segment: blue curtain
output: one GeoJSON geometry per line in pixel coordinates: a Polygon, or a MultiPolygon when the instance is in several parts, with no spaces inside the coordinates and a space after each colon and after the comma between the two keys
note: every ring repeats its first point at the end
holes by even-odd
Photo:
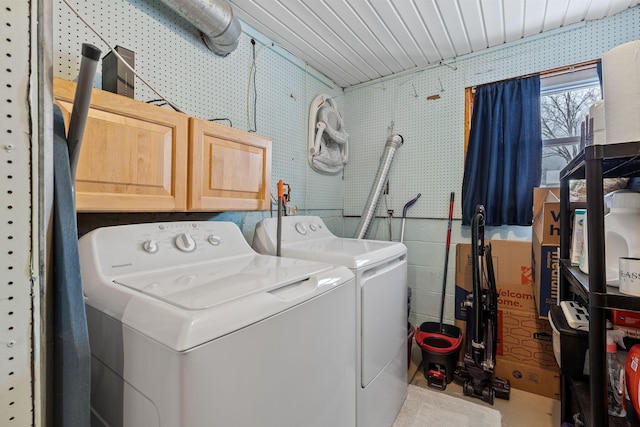
{"type": "Polygon", "coordinates": [[[462,193],[462,225],[470,225],[477,204],[485,205],[486,213],[486,225],[496,226],[503,225],[531,225],[532,221],[533,188],[539,185],[541,174],[542,148],[540,110],[540,76],[511,80],[484,85],[476,88],[468,147],[465,163],[462,193]]]}

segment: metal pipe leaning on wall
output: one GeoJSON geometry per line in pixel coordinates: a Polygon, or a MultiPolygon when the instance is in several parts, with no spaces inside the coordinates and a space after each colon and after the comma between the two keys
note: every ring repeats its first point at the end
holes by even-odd
{"type": "Polygon", "coordinates": [[[395,153],[399,147],[403,145],[403,139],[401,135],[395,134],[389,137],[386,142],[384,151],[380,161],[379,167],[362,214],[361,218],[355,233],[354,238],[359,239],[365,238],[376,212],[379,200],[386,184],[395,153]]]}
{"type": "Polygon", "coordinates": [[[74,100],[67,138],[70,161],[71,181],[75,186],[75,180],[82,141],[87,120],[92,92],[92,84],[95,77],[98,62],[102,51],[90,43],[83,43],[81,53],[81,59],[74,100]]]}
{"type": "Polygon", "coordinates": [[[203,40],[206,46],[217,55],[221,56],[225,56],[234,51],[238,45],[240,34],[241,36],[241,25],[238,19],[234,17],[232,8],[228,2],[224,0],[163,0],[161,1],[188,21],[201,31],[203,40]]]}

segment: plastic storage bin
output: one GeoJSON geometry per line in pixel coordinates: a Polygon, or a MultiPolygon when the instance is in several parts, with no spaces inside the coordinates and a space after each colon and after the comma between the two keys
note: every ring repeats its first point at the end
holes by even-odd
{"type": "Polygon", "coordinates": [[[556,359],[564,374],[574,378],[584,377],[585,354],[588,348],[588,332],[574,329],[569,326],[562,310],[561,306],[551,306],[548,318],[553,331],[553,348],[556,359]]]}

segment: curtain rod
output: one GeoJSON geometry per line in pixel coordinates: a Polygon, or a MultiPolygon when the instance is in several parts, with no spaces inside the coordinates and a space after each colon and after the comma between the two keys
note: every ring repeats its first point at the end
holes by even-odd
{"type": "Polygon", "coordinates": [[[534,76],[540,76],[541,78],[557,76],[585,70],[595,67],[600,61],[599,57],[598,59],[591,60],[575,64],[563,66],[539,72],[532,73],[510,78],[495,81],[478,85],[471,86],[472,92],[475,92],[476,88],[489,84],[510,80],[526,78],[534,76]]]}

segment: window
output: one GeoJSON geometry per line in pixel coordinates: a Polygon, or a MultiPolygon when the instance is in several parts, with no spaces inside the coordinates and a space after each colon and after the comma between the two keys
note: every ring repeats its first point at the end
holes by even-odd
{"type": "MultiPolygon", "coordinates": [[[[541,181],[540,186],[559,186],[559,173],[579,151],[581,124],[591,105],[596,101],[601,99],[601,91],[596,68],[596,62],[589,62],[541,74],[541,111],[543,150],[541,181]]],[[[465,134],[464,147],[465,157],[467,149],[473,105],[475,87],[470,87],[465,89],[465,117],[464,130],[465,134]]]]}
{"type": "Polygon", "coordinates": [[[559,173],[578,152],[580,143],[581,124],[593,103],[602,98],[595,63],[578,70],[573,69],[566,72],[541,76],[541,123],[543,144],[541,186],[559,186],[559,173]]]}

